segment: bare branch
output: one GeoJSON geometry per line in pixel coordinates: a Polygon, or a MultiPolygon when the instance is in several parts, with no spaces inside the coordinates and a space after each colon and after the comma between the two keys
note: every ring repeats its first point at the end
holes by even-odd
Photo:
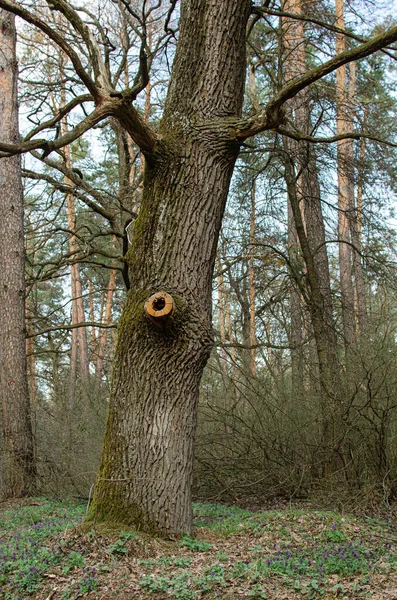
{"type": "Polygon", "coordinates": [[[60,47],[70,59],[78,75],[94,98],[98,98],[98,90],[94,82],[84,68],[77,53],[70,46],[65,40],[63,36],[52,28],[45,22],[36,15],[12,0],[0,0],[0,8],[10,12],[20,17],[27,22],[41,30],[44,33],[60,47]]]}
{"type": "Polygon", "coordinates": [[[64,0],[47,0],[49,7],[53,10],[57,10],[63,14],[83,40],[88,50],[91,61],[91,63],[95,76],[96,83],[99,87],[108,91],[112,89],[101,53],[95,38],[88,26],[84,23],[78,14],[70,4],[64,0]]]}
{"type": "Polygon", "coordinates": [[[35,136],[38,132],[54,127],[65,116],[75,108],[85,102],[93,101],[93,98],[91,94],[86,94],[74,98],[67,104],[51,119],[42,123],[34,129],[29,132],[25,137],[23,141],[25,142],[29,140],[35,136]]]}
{"type": "Polygon", "coordinates": [[[56,179],[45,173],[36,173],[32,171],[24,169],[23,172],[23,176],[36,181],[45,181],[61,192],[67,194],[72,194],[83,202],[92,210],[106,219],[112,224],[117,213],[108,211],[101,206],[94,202],[84,194],[83,194],[73,186],[67,185],[66,183],[58,181],[56,179]]]}
{"type": "Polygon", "coordinates": [[[282,108],[285,102],[293,98],[301,91],[313,83],[336,70],[343,65],[370,55],[386,47],[397,40],[397,26],[381,34],[376,36],[373,39],[354,48],[341,53],[330,60],[310,70],[303,75],[293,80],[282,89],[267,105],[261,112],[247,119],[242,120],[237,124],[236,131],[236,137],[238,141],[242,141],[265,130],[275,129],[281,125],[284,121],[284,117],[282,108]]]}
{"type": "Polygon", "coordinates": [[[298,141],[305,141],[313,143],[332,143],[346,139],[366,139],[393,147],[397,147],[397,144],[365,133],[353,132],[344,132],[346,133],[328,137],[317,137],[306,135],[300,132],[295,132],[288,130],[282,126],[280,126],[274,129],[277,133],[298,141]]]}
{"type": "Polygon", "coordinates": [[[53,140],[40,139],[36,140],[33,139],[19,144],[5,144],[0,142],[0,157],[10,156],[25,153],[37,149],[42,149],[44,153],[43,157],[47,156],[54,151],[70,144],[103,120],[113,114],[114,105],[111,101],[98,106],[94,111],[73,128],[65,134],[53,140]]]}
{"type": "Polygon", "coordinates": [[[49,327],[45,329],[32,333],[28,333],[25,338],[31,338],[46,334],[55,331],[66,330],[70,330],[78,328],[87,327],[95,327],[107,329],[112,328],[117,328],[117,324],[113,323],[107,324],[88,321],[89,322],[84,322],[66,325],[67,324],[49,327]]]}

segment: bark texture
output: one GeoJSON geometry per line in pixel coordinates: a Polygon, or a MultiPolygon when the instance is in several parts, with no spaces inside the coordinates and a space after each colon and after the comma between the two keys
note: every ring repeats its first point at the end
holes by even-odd
{"type": "MultiPolygon", "coordinates": [[[[0,159],[0,261],[0,387],[7,466],[6,489],[6,497],[16,497],[28,494],[33,490],[35,471],[32,430],[27,376],[25,322],[25,284],[24,273],[25,263],[23,195],[21,175],[20,157],[16,157],[0,159]]],[[[14,16],[0,9],[0,139],[10,143],[18,143],[17,66],[15,48],[16,43],[15,22],[14,16]]]]}
{"type": "Polygon", "coordinates": [[[200,378],[212,347],[211,306],[211,287],[218,237],[232,171],[239,148],[219,122],[211,125],[211,117],[240,116],[245,70],[245,34],[250,5],[249,0],[187,0],[181,4],[180,34],[165,109],[154,151],[146,155],[143,197],[139,215],[134,225],[132,244],[128,253],[131,287],[120,324],[109,415],[102,460],[89,518],[122,521],[150,531],[159,531],[168,537],[191,531],[191,494],[194,440],[200,378]],[[150,296],[160,290],[169,293],[174,301],[174,315],[159,328],[144,315],[144,304],[150,296]]]}

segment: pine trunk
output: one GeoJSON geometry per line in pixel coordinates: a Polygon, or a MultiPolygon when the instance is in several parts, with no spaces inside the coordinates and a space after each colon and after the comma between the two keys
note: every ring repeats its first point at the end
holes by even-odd
{"type": "MultiPolygon", "coordinates": [[[[330,419],[330,404],[341,401],[341,388],[336,331],[334,321],[328,257],[326,248],[325,231],[321,202],[321,193],[317,169],[317,162],[314,148],[307,142],[299,142],[283,141],[290,157],[286,162],[286,179],[290,206],[306,269],[309,286],[307,300],[317,349],[322,391],[323,414],[326,421],[330,419]],[[294,167],[296,160],[300,169],[299,188],[294,167]]],[[[285,69],[287,81],[303,74],[306,70],[305,41],[303,23],[297,20],[286,20],[285,29],[285,42],[286,52],[285,69]]],[[[305,134],[310,135],[312,128],[308,91],[304,90],[289,103],[297,128],[305,134]]],[[[287,0],[284,6],[289,12],[302,13],[301,0],[287,0]]],[[[324,428],[329,430],[329,425],[325,421],[324,428]]],[[[325,438],[330,436],[324,433],[325,438]]]]}
{"type": "MultiPolygon", "coordinates": [[[[353,147],[353,140],[347,139],[338,140],[337,148],[338,164],[338,231],[340,280],[343,328],[346,350],[356,341],[356,335],[352,267],[352,250],[350,234],[350,219],[353,213],[354,203],[353,147]]],[[[336,98],[337,120],[337,135],[343,135],[350,131],[350,123],[348,105],[347,76],[346,64],[336,71],[336,98]]],[[[344,0],[336,0],[336,25],[340,28],[344,29],[344,0]]],[[[346,50],[346,37],[342,34],[336,34],[336,52],[340,53],[346,50]]]]}
{"type": "MultiPolygon", "coordinates": [[[[353,267],[354,283],[354,298],[357,329],[358,334],[362,335],[365,331],[367,327],[367,319],[366,296],[363,265],[361,253],[362,249],[361,240],[362,195],[362,188],[359,175],[357,186],[357,201],[355,205],[354,196],[354,181],[350,187],[352,196],[351,203],[354,208],[350,216],[350,229],[352,244],[353,267]]],[[[349,66],[350,70],[349,85],[349,100],[348,115],[349,131],[354,132],[354,116],[356,77],[356,63],[352,62],[349,66]]],[[[351,160],[353,165],[354,155],[354,141],[350,139],[351,143],[351,160]]],[[[364,124],[366,121],[366,115],[368,108],[366,107],[364,113],[364,124]]],[[[365,138],[362,139],[363,147],[360,151],[365,150],[365,138]]]]}
{"type": "MultiPolygon", "coordinates": [[[[70,372],[71,399],[74,399],[74,393],[75,379],[77,368],[77,358],[79,358],[80,368],[80,375],[83,382],[87,383],[89,376],[89,363],[88,350],[87,331],[85,327],[72,329],[71,367],[70,372]]],[[[72,323],[77,324],[85,321],[85,316],[83,300],[83,291],[80,273],[80,266],[77,262],[71,265],[72,318],[72,323]]],[[[75,199],[73,194],[67,194],[67,212],[69,235],[69,250],[73,261],[73,257],[78,251],[78,243],[75,235],[76,229],[76,218],[75,199]]],[[[72,168],[71,156],[69,147],[65,147],[64,151],[66,159],[66,167],[72,168]]],[[[65,181],[69,186],[73,183],[65,176],[65,181]]],[[[67,132],[67,124],[64,122],[63,129],[67,132]]]]}
{"type": "Polygon", "coordinates": [[[256,345],[256,326],[255,319],[256,315],[255,306],[256,291],[254,266],[255,248],[256,195],[256,182],[253,180],[251,191],[251,203],[250,226],[250,239],[249,262],[249,303],[250,307],[249,311],[250,319],[249,317],[250,331],[250,344],[251,348],[250,352],[251,360],[250,370],[252,375],[256,376],[256,351],[254,346],[256,345]]]}
{"type": "MultiPolygon", "coordinates": [[[[0,256],[1,262],[0,277],[0,388],[7,467],[6,488],[6,497],[18,497],[30,493],[33,488],[35,473],[34,451],[27,374],[25,314],[25,283],[24,212],[20,157],[0,158],[0,256]]],[[[0,9],[0,139],[5,142],[17,144],[19,140],[18,125],[16,37],[14,16],[0,9]]]]}
{"type": "MultiPolygon", "coordinates": [[[[102,373],[106,347],[108,330],[105,327],[98,335],[96,366],[96,376],[99,382],[102,378],[102,373]]],[[[116,278],[117,272],[114,268],[110,273],[108,287],[106,293],[106,303],[105,314],[103,323],[106,325],[110,324],[112,316],[113,302],[114,292],[116,284],[116,278]]]]}

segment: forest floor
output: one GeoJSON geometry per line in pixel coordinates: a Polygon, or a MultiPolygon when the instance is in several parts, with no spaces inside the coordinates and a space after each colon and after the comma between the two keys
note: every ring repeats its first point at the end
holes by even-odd
{"type": "Polygon", "coordinates": [[[86,532],[80,525],[87,507],[76,500],[52,500],[39,498],[0,504],[0,598],[6,600],[74,600],[78,598],[105,600],[159,599],[240,598],[282,600],[347,598],[358,600],[364,598],[397,600],[397,523],[391,518],[380,519],[347,515],[304,508],[287,508],[278,510],[252,511],[222,504],[195,503],[194,507],[195,521],[194,538],[186,537],[179,541],[165,541],[124,529],[104,530],[97,527],[86,532]]]}

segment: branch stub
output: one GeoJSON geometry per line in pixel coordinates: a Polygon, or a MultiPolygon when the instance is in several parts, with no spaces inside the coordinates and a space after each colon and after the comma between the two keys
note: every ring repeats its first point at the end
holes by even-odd
{"type": "Polygon", "coordinates": [[[174,306],[174,302],[172,296],[167,293],[163,291],[161,291],[154,294],[145,302],[144,309],[145,314],[151,319],[156,322],[162,321],[170,316],[173,312],[174,306]]]}

